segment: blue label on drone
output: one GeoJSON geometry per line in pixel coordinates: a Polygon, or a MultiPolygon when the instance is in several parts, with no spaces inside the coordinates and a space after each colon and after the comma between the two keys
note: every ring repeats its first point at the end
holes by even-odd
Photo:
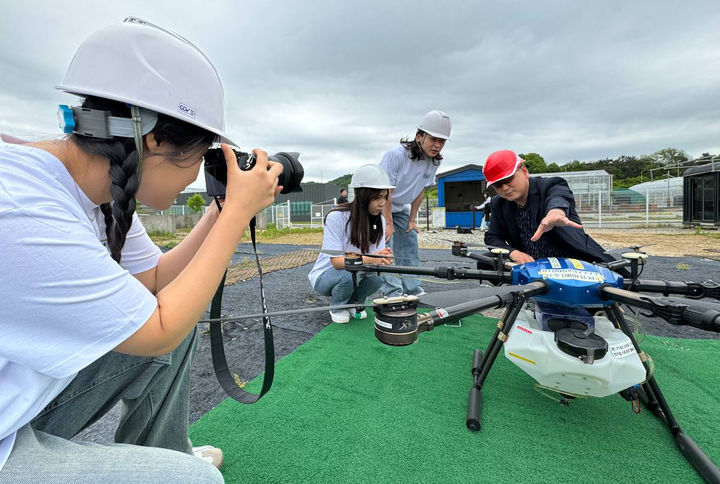
{"type": "Polygon", "coordinates": [[[608,305],[613,302],[600,298],[600,286],[605,285],[616,287],[622,287],[622,277],[606,268],[576,259],[551,257],[540,259],[534,262],[515,266],[512,272],[512,284],[525,284],[535,281],[543,281],[548,285],[548,291],[544,294],[535,296],[535,300],[570,306],[599,306],[608,305]]]}

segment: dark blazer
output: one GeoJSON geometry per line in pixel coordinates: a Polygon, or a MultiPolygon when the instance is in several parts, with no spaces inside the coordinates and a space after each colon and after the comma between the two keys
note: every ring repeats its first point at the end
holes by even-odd
{"type": "MultiPolygon", "coordinates": [[[[531,220],[535,221],[535,230],[539,225],[542,219],[550,209],[557,208],[565,210],[568,218],[573,221],[582,224],[575,208],[575,202],[572,192],[564,179],[557,177],[546,178],[542,177],[532,177],[529,181],[529,191],[526,205],[531,212],[531,220]]],[[[603,248],[581,229],[569,227],[555,227],[550,231],[545,233],[541,236],[547,239],[552,245],[558,247],[566,257],[570,257],[591,262],[609,262],[615,258],[605,253],[603,248]]],[[[484,241],[488,245],[526,252],[521,241],[519,229],[516,224],[514,212],[515,202],[510,202],[495,194],[492,200],[490,227],[485,233],[484,241]]]]}

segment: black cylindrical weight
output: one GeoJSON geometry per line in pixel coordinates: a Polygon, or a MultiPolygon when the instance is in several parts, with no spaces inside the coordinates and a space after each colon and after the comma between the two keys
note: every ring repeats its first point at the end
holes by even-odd
{"type": "Polygon", "coordinates": [[[467,416],[466,423],[467,428],[473,431],[477,431],[481,430],[482,399],[481,390],[474,384],[470,391],[469,395],[467,416]]]}

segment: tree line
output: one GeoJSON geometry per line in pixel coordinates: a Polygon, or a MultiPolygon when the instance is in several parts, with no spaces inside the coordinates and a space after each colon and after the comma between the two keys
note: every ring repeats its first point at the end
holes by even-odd
{"type": "MultiPolygon", "coordinates": [[[[628,188],[634,185],[654,179],[663,179],[668,173],[672,176],[681,176],[684,169],[694,164],[702,164],[714,158],[720,158],[720,155],[713,155],[709,153],[703,153],[697,160],[691,160],[684,150],[668,147],[648,155],[632,156],[622,155],[617,158],[605,158],[595,161],[583,161],[575,160],[559,165],[553,162],[548,164],[540,154],[533,152],[518,154],[521,158],[525,159],[529,170],[533,174],[570,172],[596,170],[604,170],[613,176],[613,188],[628,188]]],[[[330,182],[340,187],[348,187],[352,174],[347,174],[330,181],[330,182]]]]}
{"type": "Polygon", "coordinates": [[[696,163],[701,164],[719,156],[708,153],[703,153],[700,158],[691,161],[685,151],[674,148],[664,148],[650,155],[632,156],[622,155],[617,158],[606,158],[595,161],[584,162],[576,160],[560,165],[553,163],[547,164],[541,155],[534,153],[518,154],[521,158],[525,159],[530,172],[535,174],[598,170],[604,170],[613,176],[613,188],[628,188],[637,184],[655,179],[662,179],[668,175],[675,176],[680,176],[686,167],[696,163]]]}

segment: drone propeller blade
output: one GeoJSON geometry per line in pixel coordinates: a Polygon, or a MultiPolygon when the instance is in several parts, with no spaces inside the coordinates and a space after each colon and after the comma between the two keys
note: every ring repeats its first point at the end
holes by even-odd
{"type": "Polygon", "coordinates": [[[502,296],[523,289],[526,285],[510,285],[506,286],[482,286],[477,288],[443,291],[425,294],[419,298],[419,302],[424,305],[432,307],[444,307],[451,306],[479,299],[490,296],[502,296]]]}
{"type": "Polygon", "coordinates": [[[444,239],[444,238],[440,240],[442,240],[453,243],[460,243],[466,246],[467,247],[473,247],[492,248],[482,243],[469,243],[462,241],[458,240],[444,239]]]}
{"type": "Polygon", "coordinates": [[[447,239],[440,239],[442,240],[453,243],[453,244],[458,243],[462,244],[466,247],[471,248],[469,247],[484,248],[491,250],[494,249],[507,249],[504,247],[495,246],[482,243],[468,243],[463,241],[447,239]]]}

